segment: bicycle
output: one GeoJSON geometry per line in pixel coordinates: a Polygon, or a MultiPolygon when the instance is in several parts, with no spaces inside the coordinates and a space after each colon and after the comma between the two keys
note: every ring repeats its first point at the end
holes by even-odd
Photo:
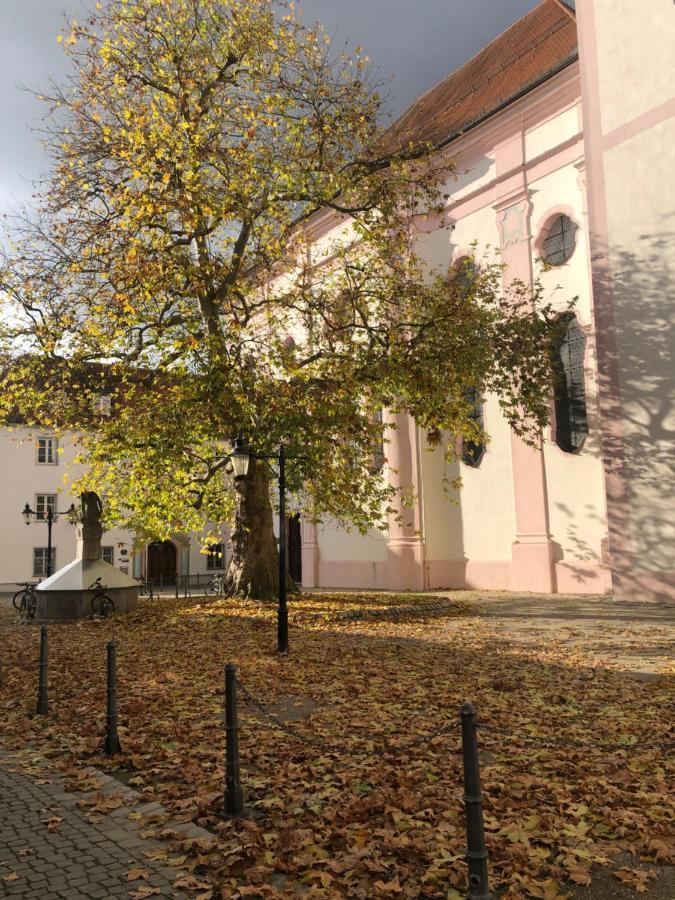
{"type": "Polygon", "coordinates": [[[225,589],[225,578],[224,574],[220,573],[215,575],[214,575],[210,582],[205,586],[205,596],[224,596],[226,592],[225,589]]]}
{"type": "Polygon", "coordinates": [[[101,618],[105,618],[116,611],[113,600],[105,593],[107,587],[101,583],[101,577],[99,577],[89,586],[94,592],[91,601],[91,607],[94,615],[101,618]]]}
{"type": "Polygon", "coordinates": [[[13,597],[13,605],[21,614],[26,620],[32,620],[35,616],[37,605],[37,585],[34,583],[17,583],[21,588],[13,597]]]}
{"type": "Polygon", "coordinates": [[[138,579],[139,585],[139,596],[146,596],[152,601],[155,597],[152,581],[145,579],[138,579]]]}

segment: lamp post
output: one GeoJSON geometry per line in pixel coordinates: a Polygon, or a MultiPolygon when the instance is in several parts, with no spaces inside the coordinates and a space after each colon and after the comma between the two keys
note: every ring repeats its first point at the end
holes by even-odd
{"type": "Polygon", "coordinates": [[[46,577],[49,578],[52,573],[52,529],[54,521],[63,515],[67,515],[71,524],[76,524],[78,517],[77,509],[73,503],[66,511],[58,512],[54,511],[48,503],[47,506],[46,515],[42,517],[26,503],[22,511],[22,514],[26,525],[30,525],[33,520],[46,521],[48,531],[47,564],[47,570],[46,577]]]}
{"type": "MultiPolygon", "coordinates": [[[[288,619],[287,596],[286,531],[285,495],[286,489],[286,462],[288,458],[284,446],[281,445],[277,454],[270,456],[266,456],[255,454],[255,459],[268,460],[276,460],[278,464],[277,476],[278,480],[279,510],[279,561],[278,576],[279,580],[277,622],[278,652],[283,653],[288,653],[288,619]]],[[[234,441],[234,448],[230,456],[235,479],[247,477],[249,461],[252,455],[241,439],[234,441]]]]}
{"type": "Polygon", "coordinates": [[[279,524],[279,589],[278,618],[278,652],[283,653],[288,653],[288,620],[287,597],[286,568],[286,526],[285,503],[285,467],[286,457],[283,445],[279,447],[278,460],[279,524]]]}

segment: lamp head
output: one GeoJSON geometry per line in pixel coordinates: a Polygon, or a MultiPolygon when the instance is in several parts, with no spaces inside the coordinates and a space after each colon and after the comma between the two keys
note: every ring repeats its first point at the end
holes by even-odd
{"type": "Polygon", "coordinates": [[[231,455],[231,461],[235,479],[245,478],[248,472],[250,457],[250,453],[242,439],[235,439],[233,449],[231,455]]]}

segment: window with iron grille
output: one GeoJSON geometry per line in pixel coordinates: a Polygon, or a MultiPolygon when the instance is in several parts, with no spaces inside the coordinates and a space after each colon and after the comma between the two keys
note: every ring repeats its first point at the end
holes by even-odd
{"type": "Polygon", "coordinates": [[[560,448],[566,452],[576,452],[582,445],[588,433],[588,425],[585,392],[584,361],[586,338],[576,316],[570,315],[560,319],[560,331],[554,347],[553,359],[554,379],[555,423],[555,441],[560,448]]]}
{"type": "Polygon", "coordinates": [[[57,495],[53,494],[36,494],[36,505],[35,509],[36,513],[36,518],[39,520],[45,520],[47,517],[48,510],[51,510],[53,516],[56,511],[56,507],[57,495]]]}
{"type": "Polygon", "coordinates": [[[574,251],[576,243],[576,234],[578,227],[568,215],[558,215],[548,223],[545,237],[541,244],[542,250],[541,255],[545,262],[552,266],[560,266],[567,262],[571,257],[574,251]]]}
{"type": "MultiPolygon", "coordinates": [[[[37,547],[33,549],[33,577],[43,578],[47,576],[48,566],[47,567],[48,553],[48,547],[37,547]]],[[[51,548],[51,572],[55,572],[55,548],[51,548]]]]}
{"type": "Polygon", "coordinates": [[[452,279],[460,293],[467,294],[472,290],[479,273],[478,267],[474,259],[469,256],[462,256],[452,265],[452,279]]]}
{"type": "MultiPolygon", "coordinates": [[[[462,438],[462,461],[467,465],[473,467],[478,467],[486,451],[486,446],[483,440],[478,441],[462,438]]],[[[482,430],[484,422],[483,417],[483,402],[479,392],[474,387],[465,391],[465,400],[470,407],[470,412],[469,417],[482,430]]]]}
{"type": "Polygon", "coordinates": [[[223,569],[225,560],[224,545],[221,543],[209,545],[207,557],[207,570],[223,569]]]}
{"type": "Polygon", "coordinates": [[[104,562],[114,565],[114,546],[101,546],[101,557],[104,562]]]}
{"type": "MultiPolygon", "coordinates": [[[[373,451],[370,469],[373,474],[381,472],[383,469],[386,457],[385,454],[384,439],[380,437],[373,451]]],[[[374,411],[373,416],[373,422],[379,425],[383,424],[383,411],[380,409],[374,411]]]]}
{"type": "Polygon", "coordinates": [[[38,464],[42,464],[53,465],[57,464],[58,455],[57,452],[57,440],[53,437],[40,437],[37,441],[37,449],[36,460],[38,464]]]}

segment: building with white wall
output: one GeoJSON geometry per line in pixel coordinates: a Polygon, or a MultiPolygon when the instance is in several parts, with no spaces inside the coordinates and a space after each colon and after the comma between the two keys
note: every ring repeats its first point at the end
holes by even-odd
{"type": "MultiPolygon", "coordinates": [[[[672,283],[673,249],[663,241],[673,212],[673,78],[660,77],[671,68],[674,14],[668,0],[653,0],[659,14],[650,19],[628,0],[616,5],[606,0],[584,0],[581,12],[581,72],[575,14],[563,0],[544,0],[469,62],[415,102],[393,128],[406,137],[432,141],[457,167],[447,186],[448,204],[440,215],[421,219],[415,241],[430,267],[445,267],[450,275],[470,257],[476,266],[497,249],[507,266],[504,277],[533,282],[540,256],[552,265],[540,275],[545,291],[563,309],[576,296],[575,315],[559,348],[559,376],[552,399],[552,421],[534,450],[512,433],[494,396],[482,396],[476,407],[491,438],[486,448],[467,447],[461,461],[451,465],[407,416],[398,416],[387,447],[383,475],[405,495],[413,492],[419,500],[412,508],[401,502],[388,530],[363,536],[331,526],[292,522],[291,572],[306,586],[388,589],[487,588],[549,592],[602,593],[618,587],[622,595],[654,600],[673,595],[673,459],[672,384],[673,364],[664,286],[672,283]],[[443,485],[459,476],[463,485],[448,496],[443,485]],[[587,155],[593,186],[587,198],[587,155]]],[[[62,445],[57,465],[38,461],[35,433],[17,442],[17,433],[0,437],[4,513],[0,526],[0,581],[26,580],[36,573],[36,551],[45,546],[39,522],[27,529],[19,516],[24,503],[62,489],[62,468],[72,450],[62,445]]],[[[136,545],[128,532],[110,532],[103,540],[117,566],[131,565],[130,574],[211,572],[198,540],[177,537],[162,548],[136,545]]],[[[74,555],[74,530],[63,519],[54,527],[57,568],[74,555]]],[[[319,212],[306,224],[318,244],[339,230],[330,212],[319,212]]]]}
{"type": "MultiPolygon", "coordinates": [[[[597,383],[596,340],[590,273],[580,81],[575,18],[571,9],[556,0],[545,0],[479,54],[414,103],[394,127],[402,136],[431,141],[457,165],[457,175],[447,182],[448,204],[442,214],[421,221],[416,239],[420,253],[430,266],[454,271],[470,256],[477,265],[497,247],[506,266],[505,276],[532,284],[538,257],[546,257],[552,268],[540,276],[546,293],[564,310],[570,299],[578,297],[563,353],[568,396],[556,396],[553,420],[535,451],[512,433],[493,396],[483,397],[480,411],[491,439],[484,451],[449,467],[441,450],[430,450],[423,435],[407,417],[399,416],[387,448],[388,478],[405,493],[411,489],[420,499],[414,507],[398,506],[400,521],[392,521],[387,533],[372,533],[367,539],[330,527],[304,527],[303,582],[309,585],[408,589],[470,587],[557,592],[605,592],[612,587],[607,556],[607,524],[597,383]],[[443,491],[443,479],[461,477],[462,487],[448,499],[443,491]]],[[[318,215],[317,242],[327,227],[318,215]]]]}
{"type": "MultiPolygon", "coordinates": [[[[79,507],[79,501],[70,494],[69,485],[78,474],[78,465],[73,463],[78,451],[72,435],[56,435],[49,430],[26,429],[18,425],[11,429],[0,428],[0,494],[2,498],[2,514],[0,518],[0,591],[14,591],[16,583],[41,580],[47,573],[47,533],[46,512],[49,505],[54,512],[65,512],[72,502],[79,507]],[[29,526],[24,523],[22,511],[26,503],[39,515],[29,526]]],[[[192,584],[198,579],[203,585],[216,571],[223,571],[227,562],[227,530],[209,528],[209,534],[220,530],[221,544],[215,544],[210,555],[200,552],[203,545],[199,535],[177,535],[162,543],[139,542],[128,530],[114,529],[105,533],[102,540],[103,558],[134,577],[149,577],[156,586],[174,584],[177,577],[189,576],[192,584]]],[[[76,540],[75,529],[65,514],[57,517],[52,528],[52,573],[75,558],[76,540]]]]}
{"type": "Polygon", "coordinates": [[[675,601],[675,364],[673,322],[675,271],[675,7],[670,0],[650,0],[646,5],[627,0],[585,0],[578,4],[583,118],[587,161],[591,259],[600,380],[600,394],[613,584],[616,595],[622,599],[675,601]]]}

